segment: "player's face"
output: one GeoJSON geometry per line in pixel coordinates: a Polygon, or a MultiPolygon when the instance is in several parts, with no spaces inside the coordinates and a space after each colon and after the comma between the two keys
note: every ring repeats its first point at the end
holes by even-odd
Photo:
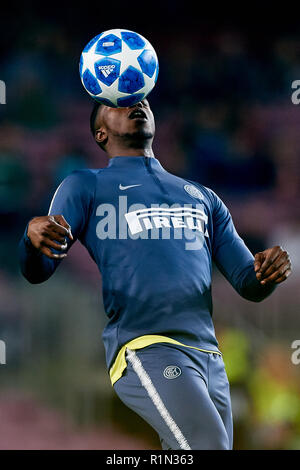
{"type": "Polygon", "coordinates": [[[103,134],[96,132],[96,140],[108,138],[118,137],[144,139],[154,138],[155,126],[154,117],[148,101],[145,99],[140,102],[132,106],[124,108],[113,108],[106,106],[101,106],[99,119],[97,119],[97,123],[102,130],[103,134]]]}

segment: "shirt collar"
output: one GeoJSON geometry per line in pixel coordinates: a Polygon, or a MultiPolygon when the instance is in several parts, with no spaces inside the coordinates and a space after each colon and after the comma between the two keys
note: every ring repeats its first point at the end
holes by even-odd
{"type": "Polygon", "coordinates": [[[108,167],[127,168],[131,167],[140,168],[145,168],[148,166],[154,169],[165,171],[159,161],[156,157],[136,156],[116,156],[109,159],[108,167]]]}

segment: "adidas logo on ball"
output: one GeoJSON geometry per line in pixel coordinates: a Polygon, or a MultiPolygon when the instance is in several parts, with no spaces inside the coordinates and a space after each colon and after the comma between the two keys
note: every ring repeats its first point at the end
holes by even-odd
{"type": "Polygon", "coordinates": [[[116,65],[102,65],[104,66],[99,66],[99,70],[101,70],[102,74],[106,77],[108,77],[110,73],[114,70],[115,66],[116,65]]]}

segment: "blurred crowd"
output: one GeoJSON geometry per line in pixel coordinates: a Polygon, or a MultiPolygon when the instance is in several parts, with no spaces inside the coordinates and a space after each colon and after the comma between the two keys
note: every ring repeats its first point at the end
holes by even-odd
{"type": "MultiPolygon", "coordinates": [[[[291,102],[292,82],[300,78],[300,36],[285,34],[261,41],[234,30],[204,35],[194,30],[165,34],[159,29],[149,39],[157,51],[160,67],[157,85],[149,96],[156,122],[155,155],[168,171],[208,186],[218,194],[229,208],[238,231],[253,253],[275,244],[284,245],[290,253],[293,265],[295,285],[300,276],[299,244],[300,240],[300,109],[291,102]]],[[[93,34],[74,37],[67,34],[62,26],[51,23],[23,29],[9,51],[0,58],[1,78],[7,85],[7,106],[0,105],[0,234],[1,238],[0,269],[2,300],[0,306],[0,338],[24,324],[23,309],[12,286],[17,278],[19,287],[25,283],[18,271],[16,246],[30,217],[47,214],[51,199],[59,183],[74,169],[106,167],[108,161],[104,152],[95,144],[89,130],[89,117],[93,102],[83,88],[79,79],[78,64],[81,50],[93,34]]],[[[232,395],[237,426],[236,448],[300,448],[300,390],[299,369],[290,360],[288,346],[264,338],[257,349],[253,351],[253,338],[247,327],[239,328],[229,317],[220,302],[217,312],[221,343],[232,388],[232,395]]],[[[67,272],[85,288],[90,283],[98,290],[100,278],[86,251],[73,245],[74,254],[66,262],[67,272]]],[[[284,340],[290,339],[300,300],[284,290],[278,303],[291,310],[284,340]]],[[[44,330],[43,340],[63,329],[53,324],[44,330]]],[[[34,298],[25,296],[26,304],[36,312],[40,306],[34,298]]],[[[53,313],[49,305],[45,305],[45,325],[53,313]]],[[[20,350],[12,359],[21,367],[20,350]]],[[[65,308],[73,311],[72,297],[65,308]]],[[[283,332],[279,319],[277,337],[283,332]]],[[[32,296],[38,291],[30,286],[32,296]]],[[[35,321],[29,316],[28,325],[35,321]]],[[[275,303],[267,303],[272,310],[275,303]]]]}

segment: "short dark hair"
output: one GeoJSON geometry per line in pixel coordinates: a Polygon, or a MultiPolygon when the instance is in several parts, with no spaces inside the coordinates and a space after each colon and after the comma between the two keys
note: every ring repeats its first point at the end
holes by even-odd
{"type": "MultiPolygon", "coordinates": [[[[90,129],[93,136],[94,139],[95,137],[95,130],[96,132],[95,124],[98,111],[102,104],[100,102],[94,101],[94,103],[90,117],[90,129]]],[[[96,141],[96,142],[100,147],[101,149],[105,150],[105,145],[101,143],[96,141]]]]}

